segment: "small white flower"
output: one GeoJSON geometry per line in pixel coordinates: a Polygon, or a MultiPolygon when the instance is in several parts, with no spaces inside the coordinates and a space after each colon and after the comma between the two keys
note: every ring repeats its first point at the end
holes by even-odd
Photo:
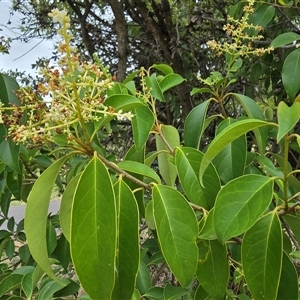
{"type": "Polygon", "coordinates": [[[58,23],[63,24],[64,19],[67,17],[67,12],[64,10],[61,11],[57,9],[52,9],[51,13],[48,14],[48,16],[52,17],[54,23],[58,23]]]}

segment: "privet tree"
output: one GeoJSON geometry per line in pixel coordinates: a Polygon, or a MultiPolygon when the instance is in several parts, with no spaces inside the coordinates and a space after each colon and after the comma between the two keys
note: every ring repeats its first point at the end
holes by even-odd
{"type": "Polygon", "coordinates": [[[7,230],[0,230],[0,246],[7,260],[1,266],[0,295],[23,299],[60,299],[64,297],[75,298],[80,286],[88,295],[80,295],[82,299],[297,299],[299,286],[296,268],[299,256],[299,195],[298,166],[289,163],[291,149],[294,156],[299,152],[299,136],[295,130],[300,116],[299,98],[300,77],[290,76],[298,72],[299,50],[293,48],[284,61],[281,75],[284,91],[281,101],[272,93],[259,102],[245,94],[232,91],[247,63],[273,54],[276,49],[297,43],[299,36],[293,32],[278,34],[269,47],[254,47],[264,39],[262,27],[275,18],[275,10],[267,6],[255,5],[253,0],[241,6],[235,6],[224,28],[230,41],[211,40],[205,47],[225,62],[224,72],[214,71],[207,77],[198,77],[202,87],[193,89],[191,95],[205,95],[206,99],[190,111],[184,123],[183,132],[172,125],[162,124],[158,117],[157,106],[165,102],[169,91],[181,84],[185,79],[166,64],[156,64],[133,73],[122,82],[115,82],[96,56],[93,63],[81,58],[72,44],[71,20],[66,11],[52,10],[50,17],[60,26],[59,33],[63,39],[58,46],[59,57],[56,66],[47,65],[41,70],[44,80],[38,84],[37,89],[23,88],[14,93],[18,85],[11,77],[1,74],[1,210],[6,218],[12,197],[26,201],[25,230],[22,222],[15,227],[13,218],[8,220],[7,230]],[[122,160],[116,160],[106,150],[101,140],[110,132],[114,120],[131,121],[134,143],[122,160]],[[48,216],[48,208],[53,189],[57,184],[62,194],[59,216],[48,216]],[[146,143],[153,135],[156,142],[153,151],[149,152],[146,143]],[[205,132],[216,126],[215,135],[209,139],[205,132]],[[52,100],[48,105],[42,99],[48,94],[52,100]],[[233,18],[238,9],[243,18],[233,18]],[[14,248],[17,239],[19,248],[14,248]]]}

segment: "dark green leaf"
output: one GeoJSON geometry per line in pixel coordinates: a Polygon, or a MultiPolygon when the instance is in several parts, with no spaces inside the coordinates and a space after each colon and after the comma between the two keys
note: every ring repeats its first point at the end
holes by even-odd
{"type": "Polygon", "coordinates": [[[198,149],[201,139],[203,133],[205,128],[205,119],[207,110],[210,103],[210,101],[205,101],[197,106],[191,111],[187,117],[184,128],[184,142],[185,146],[193,147],[194,148],[198,149]]]}
{"type": "Polygon", "coordinates": [[[203,181],[203,175],[206,169],[215,156],[230,143],[247,132],[262,126],[271,125],[275,125],[275,124],[262,121],[260,120],[249,119],[236,122],[225,129],[218,135],[215,138],[211,143],[205,153],[200,166],[200,173],[199,175],[201,184],[203,181]]]}
{"type": "Polygon", "coordinates": [[[294,265],[292,261],[288,255],[284,252],[283,252],[281,273],[278,290],[277,296],[276,300],[297,299],[298,299],[298,276],[294,265]]]}
{"type": "Polygon", "coordinates": [[[156,229],[162,252],[170,268],[182,286],[185,287],[190,284],[196,271],[198,255],[197,251],[196,240],[198,233],[198,227],[196,217],[192,209],[184,197],[175,189],[161,185],[156,185],[153,189],[153,206],[156,229]]]}
{"type": "Polygon", "coordinates": [[[5,106],[8,106],[9,103],[17,104],[18,105],[20,104],[20,100],[16,97],[15,91],[19,89],[19,86],[15,79],[5,74],[0,73],[0,88],[1,102],[4,103],[5,106]]]}
{"type": "Polygon", "coordinates": [[[134,140],[135,146],[138,151],[142,149],[146,143],[148,139],[149,134],[154,124],[154,116],[150,109],[146,106],[140,106],[135,109],[134,114],[135,115],[133,119],[132,120],[132,125],[134,140]]]}
{"type": "Polygon", "coordinates": [[[167,74],[159,83],[159,85],[163,93],[169,89],[177,85],[178,85],[184,81],[184,80],[180,75],[176,74],[167,74]]]}
{"type": "Polygon", "coordinates": [[[145,263],[141,261],[140,261],[139,265],[139,269],[136,281],[136,286],[138,290],[142,295],[146,293],[151,287],[152,285],[151,281],[151,277],[148,269],[145,263]]]}
{"type": "Polygon", "coordinates": [[[243,239],[242,248],[242,261],[244,274],[249,289],[254,299],[277,299],[277,294],[281,272],[282,258],[282,232],[279,219],[276,212],[276,211],[267,214],[257,221],[257,223],[246,232],[243,239]]]}
{"type": "Polygon", "coordinates": [[[296,34],[298,33],[291,32],[288,32],[281,34],[276,37],[272,42],[270,46],[274,47],[275,48],[283,46],[294,42],[300,39],[300,35],[296,34]]]}
{"type": "Polygon", "coordinates": [[[300,49],[296,49],[287,56],[284,62],[282,70],[282,80],[284,87],[285,90],[289,97],[289,98],[293,99],[299,91],[300,85],[300,49]]]}
{"type": "Polygon", "coordinates": [[[117,271],[116,276],[116,280],[112,299],[118,300],[123,298],[126,299],[131,299],[135,288],[135,283],[139,265],[139,256],[140,252],[139,239],[139,216],[138,207],[134,195],[126,183],[121,178],[114,186],[114,191],[115,191],[118,213],[118,246],[116,262],[116,267],[117,271]]]}
{"type": "Polygon", "coordinates": [[[237,236],[249,229],[259,218],[267,208],[272,200],[273,192],[273,179],[265,176],[257,175],[245,175],[231,181],[222,188],[217,196],[216,204],[215,205],[213,218],[214,220],[215,232],[219,241],[223,243],[232,237],[237,236]]]}
{"type": "Polygon", "coordinates": [[[222,245],[216,240],[208,241],[203,240],[198,242],[199,256],[197,272],[197,277],[199,282],[209,295],[214,299],[223,299],[228,282],[229,276],[229,264],[227,256],[227,250],[226,246],[222,245]]]}

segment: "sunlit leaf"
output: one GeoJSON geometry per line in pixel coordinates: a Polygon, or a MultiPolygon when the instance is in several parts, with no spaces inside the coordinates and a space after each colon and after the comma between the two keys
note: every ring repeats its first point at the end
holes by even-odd
{"type": "Polygon", "coordinates": [[[107,169],[103,163],[95,156],[88,164],[80,176],[73,201],[71,223],[71,239],[70,243],[72,260],[79,279],[83,287],[90,297],[96,299],[110,299],[115,284],[116,268],[115,264],[117,239],[117,215],[115,197],[110,176],[107,169]]]}
{"type": "Polygon", "coordinates": [[[28,245],[32,256],[37,263],[51,279],[58,280],[53,273],[48,257],[46,237],[46,232],[48,209],[53,187],[59,171],[63,165],[67,157],[62,157],[45,170],[36,181],[30,193],[27,201],[27,205],[25,213],[25,228],[28,245]]]}

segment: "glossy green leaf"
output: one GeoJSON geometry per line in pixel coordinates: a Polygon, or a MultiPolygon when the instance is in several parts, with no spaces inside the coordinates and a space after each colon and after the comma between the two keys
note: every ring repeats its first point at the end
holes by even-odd
{"type": "Polygon", "coordinates": [[[139,257],[140,252],[139,239],[139,213],[137,204],[134,195],[126,183],[121,178],[114,186],[118,212],[118,247],[116,261],[116,279],[112,299],[118,300],[123,298],[126,299],[131,299],[134,292],[136,277],[137,276],[140,258],[139,257]]]}
{"type": "Polygon", "coordinates": [[[33,273],[34,271],[27,273],[22,279],[21,285],[22,283],[22,288],[27,298],[27,299],[31,299],[33,292],[34,289],[33,284],[33,273]]]}
{"type": "MultiPolygon", "coordinates": [[[[226,183],[233,179],[243,175],[245,167],[247,156],[247,142],[246,137],[244,134],[229,144],[216,156],[214,160],[214,164],[219,175],[223,183],[227,184],[226,183]]],[[[229,125],[237,121],[229,118],[221,122],[217,130],[217,135],[229,125]]]]}
{"type": "Polygon", "coordinates": [[[145,295],[144,296],[151,299],[156,300],[164,300],[164,288],[155,286],[156,287],[152,287],[148,290],[147,291],[145,295]]]}
{"type": "Polygon", "coordinates": [[[189,291],[186,289],[181,287],[177,287],[169,284],[167,284],[164,289],[164,299],[167,300],[177,300],[184,296],[185,295],[187,295],[189,291]]]}
{"type": "Polygon", "coordinates": [[[73,295],[77,294],[80,287],[81,286],[77,283],[71,280],[69,280],[69,282],[65,287],[58,291],[53,294],[54,297],[64,297],[73,295]]]}
{"type": "Polygon", "coordinates": [[[276,212],[276,211],[267,214],[257,221],[254,226],[247,231],[244,236],[242,246],[242,258],[243,270],[247,285],[254,299],[277,299],[277,294],[281,272],[282,258],[282,232],[279,219],[276,212]]]}
{"type": "Polygon", "coordinates": [[[8,106],[9,103],[17,104],[18,105],[20,104],[20,100],[16,97],[15,90],[19,89],[19,86],[15,79],[5,74],[0,73],[0,88],[1,102],[6,106],[8,106]]]}
{"type": "Polygon", "coordinates": [[[6,277],[0,282],[0,297],[7,294],[8,292],[13,290],[17,288],[21,285],[21,283],[23,276],[22,274],[11,274],[6,277]]]}
{"type": "Polygon", "coordinates": [[[192,111],[188,114],[184,127],[184,142],[185,146],[193,147],[194,148],[198,149],[200,144],[201,138],[203,134],[205,127],[205,119],[208,107],[210,103],[210,101],[206,101],[193,108],[192,111]]]}
{"type": "Polygon", "coordinates": [[[292,215],[288,214],[283,216],[284,220],[288,223],[288,225],[291,229],[295,238],[296,238],[297,242],[300,243],[300,218],[297,216],[292,215]]]}
{"type": "Polygon", "coordinates": [[[202,187],[199,180],[199,176],[200,164],[203,157],[203,153],[193,148],[187,147],[176,148],[175,162],[180,182],[189,200],[194,203],[209,210],[214,206],[216,196],[221,187],[219,178],[217,173],[215,169],[212,164],[209,165],[203,176],[204,187],[202,187]]]}
{"type": "Polygon", "coordinates": [[[165,75],[171,74],[174,73],[173,68],[166,64],[155,64],[151,67],[154,68],[160,71],[165,75]]]}
{"type": "Polygon", "coordinates": [[[19,255],[22,261],[24,262],[28,262],[28,261],[30,258],[31,254],[29,248],[27,244],[24,245],[19,248],[19,255]]]}
{"type": "Polygon", "coordinates": [[[105,105],[113,107],[116,112],[119,110],[123,110],[123,112],[126,111],[135,109],[137,107],[144,105],[142,101],[139,99],[131,95],[125,94],[114,94],[106,99],[105,101],[105,105]]]}
{"type": "Polygon", "coordinates": [[[63,267],[65,271],[67,271],[70,263],[71,261],[70,247],[69,242],[68,242],[63,234],[61,234],[61,235],[57,242],[57,257],[60,262],[61,266],[63,267]]]}
{"type": "Polygon", "coordinates": [[[18,173],[20,173],[19,158],[19,154],[20,146],[15,144],[10,140],[12,139],[6,139],[8,140],[3,140],[0,144],[0,150],[1,148],[0,155],[0,160],[3,162],[13,170],[18,173]]]}
{"type": "MultiPolygon", "coordinates": [[[[158,163],[161,175],[166,184],[170,186],[174,186],[177,175],[176,168],[173,163],[169,161],[171,154],[165,152],[170,152],[170,150],[167,146],[163,139],[157,133],[156,138],[156,146],[158,151],[165,151],[158,154],[158,163]]],[[[169,145],[172,149],[172,150],[176,147],[180,145],[180,141],[179,134],[176,128],[172,126],[168,125],[162,125],[161,130],[162,134],[169,145]]]]}
{"type": "Polygon", "coordinates": [[[9,260],[13,260],[12,259],[14,256],[15,245],[13,240],[10,238],[9,237],[8,241],[5,246],[5,252],[9,260]]]}
{"type": "Polygon", "coordinates": [[[229,126],[225,129],[218,135],[215,138],[211,143],[205,153],[203,158],[201,162],[200,169],[199,178],[200,176],[200,182],[203,183],[203,175],[206,169],[215,156],[230,143],[247,132],[262,126],[271,125],[275,125],[275,124],[253,119],[245,119],[247,120],[242,120],[235,123],[229,126]]]}
{"type": "Polygon", "coordinates": [[[157,183],[159,183],[161,182],[160,178],[156,172],[151,168],[147,166],[146,165],[135,161],[125,160],[123,161],[121,161],[118,165],[120,168],[126,171],[137,174],[142,175],[149,178],[153,180],[157,183]]]}
{"type": "Polygon", "coordinates": [[[298,277],[297,272],[293,263],[290,257],[284,252],[283,253],[282,262],[282,266],[279,284],[277,296],[276,300],[297,299],[298,299],[298,277]]]}
{"type": "Polygon", "coordinates": [[[186,200],[177,190],[163,185],[156,185],[153,189],[153,206],[156,229],[162,252],[171,270],[182,286],[185,287],[190,284],[196,271],[198,256],[196,243],[196,239],[198,235],[198,228],[196,216],[186,200]]]}
{"type": "MultiPolygon", "coordinates": [[[[44,285],[39,292],[37,297],[36,300],[52,300],[53,298],[53,294],[58,291],[62,289],[62,285],[54,281],[50,281],[44,285]]],[[[68,284],[68,280],[64,279],[64,285],[66,285],[68,284]]]]}
{"type": "Polygon", "coordinates": [[[136,286],[138,290],[142,295],[146,293],[152,286],[151,280],[151,276],[149,271],[146,265],[143,261],[140,261],[139,265],[139,269],[137,278],[136,282],[136,286]]]}
{"type": "Polygon", "coordinates": [[[229,278],[229,264],[227,256],[227,250],[226,246],[221,244],[216,240],[209,241],[201,240],[198,242],[199,256],[197,272],[197,277],[199,282],[208,294],[214,299],[223,299],[228,282],[229,278]]]}
{"type": "Polygon", "coordinates": [[[148,140],[149,134],[154,124],[154,116],[148,106],[139,106],[141,107],[137,107],[134,111],[134,117],[132,120],[132,127],[134,139],[135,146],[138,151],[142,149],[148,140]]]}
{"type": "Polygon", "coordinates": [[[45,170],[36,181],[29,195],[25,215],[25,223],[24,223],[28,245],[32,256],[37,263],[51,279],[58,280],[53,273],[48,257],[46,237],[46,232],[48,209],[53,187],[59,171],[63,165],[67,157],[62,157],[45,170]]]}
{"type": "Polygon", "coordinates": [[[287,56],[284,62],[282,70],[282,81],[286,92],[289,97],[289,98],[293,99],[299,91],[300,87],[300,49],[296,49],[287,56]]]}
{"type": "Polygon", "coordinates": [[[199,237],[200,239],[209,240],[213,240],[217,239],[217,237],[214,228],[214,221],[213,216],[214,212],[214,208],[209,211],[208,215],[204,216],[204,221],[203,219],[204,224],[200,231],[199,237]]]}
{"type": "Polygon", "coordinates": [[[178,74],[167,74],[159,83],[159,85],[163,93],[173,87],[178,85],[184,81],[183,77],[178,74]]]}
{"type": "MultiPolygon", "coordinates": [[[[265,119],[265,117],[261,109],[257,103],[252,99],[244,95],[240,94],[232,94],[236,97],[234,98],[241,103],[243,107],[249,118],[262,120],[263,122],[265,119]]],[[[264,154],[265,152],[266,147],[268,130],[267,126],[263,126],[253,130],[253,131],[255,135],[256,142],[261,153],[264,154]]]]}
{"type": "Polygon", "coordinates": [[[298,121],[300,117],[300,104],[299,102],[295,102],[291,107],[288,107],[286,103],[283,101],[281,101],[278,106],[277,111],[278,122],[279,126],[277,136],[277,142],[279,143],[282,138],[295,126],[298,121]]]}
{"type": "Polygon", "coordinates": [[[72,210],[73,200],[75,193],[81,174],[79,173],[73,178],[67,186],[62,196],[59,217],[60,225],[64,235],[68,242],[70,242],[71,229],[71,214],[72,210]]]}
{"type": "Polygon", "coordinates": [[[290,44],[300,39],[300,35],[296,34],[298,33],[291,32],[287,32],[282,34],[281,34],[276,37],[272,42],[270,46],[274,47],[275,48],[280,47],[285,45],[290,44]]]}
{"type": "Polygon", "coordinates": [[[165,99],[162,91],[160,86],[159,85],[156,74],[154,73],[149,77],[147,77],[145,78],[147,86],[150,88],[151,92],[150,92],[153,97],[163,102],[165,102],[165,99]]]}
{"type": "Polygon", "coordinates": [[[107,169],[103,163],[95,156],[88,164],[79,179],[73,202],[71,222],[71,239],[70,243],[72,260],[79,279],[83,287],[90,297],[96,299],[110,299],[114,287],[116,272],[115,260],[116,256],[117,232],[117,215],[115,197],[110,176],[107,169]]]}
{"type": "Polygon", "coordinates": [[[135,290],[131,300],[140,300],[141,298],[141,296],[138,290],[136,288],[135,290]]]}
{"type": "Polygon", "coordinates": [[[212,93],[211,89],[207,88],[193,88],[190,94],[192,95],[190,96],[192,96],[199,93],[212,93]]]}
{"type": "Polygon", "coordinates": [[[46,234],[47,246],[48,256],[50,256],[53,252],[55,249],[57,245],[57,238],[56,231],[54,227],[51,223],[52,222],[48,222],[46,229],[46,234]]]}
{"type": "Polygon", "coordinates": [[[273,6],[269,5],[265,4],[267,5],[260,5],[256,11],[252,14],[250,18],[250,22],[254,25],[264,26],[268,24],[273,18],[275,14],[275,9],[273,6]]]}
{"type": "Polygon", "coordinates": [[[267,208],[272,200],[274,179],[265,176],[257,175],[245,175],[231,181],[222,188],[217,196],[213,215],[215,230],[218,240],[223,243],[232,237],[237,236],[249,229],[259,218],[267,208]]]}

